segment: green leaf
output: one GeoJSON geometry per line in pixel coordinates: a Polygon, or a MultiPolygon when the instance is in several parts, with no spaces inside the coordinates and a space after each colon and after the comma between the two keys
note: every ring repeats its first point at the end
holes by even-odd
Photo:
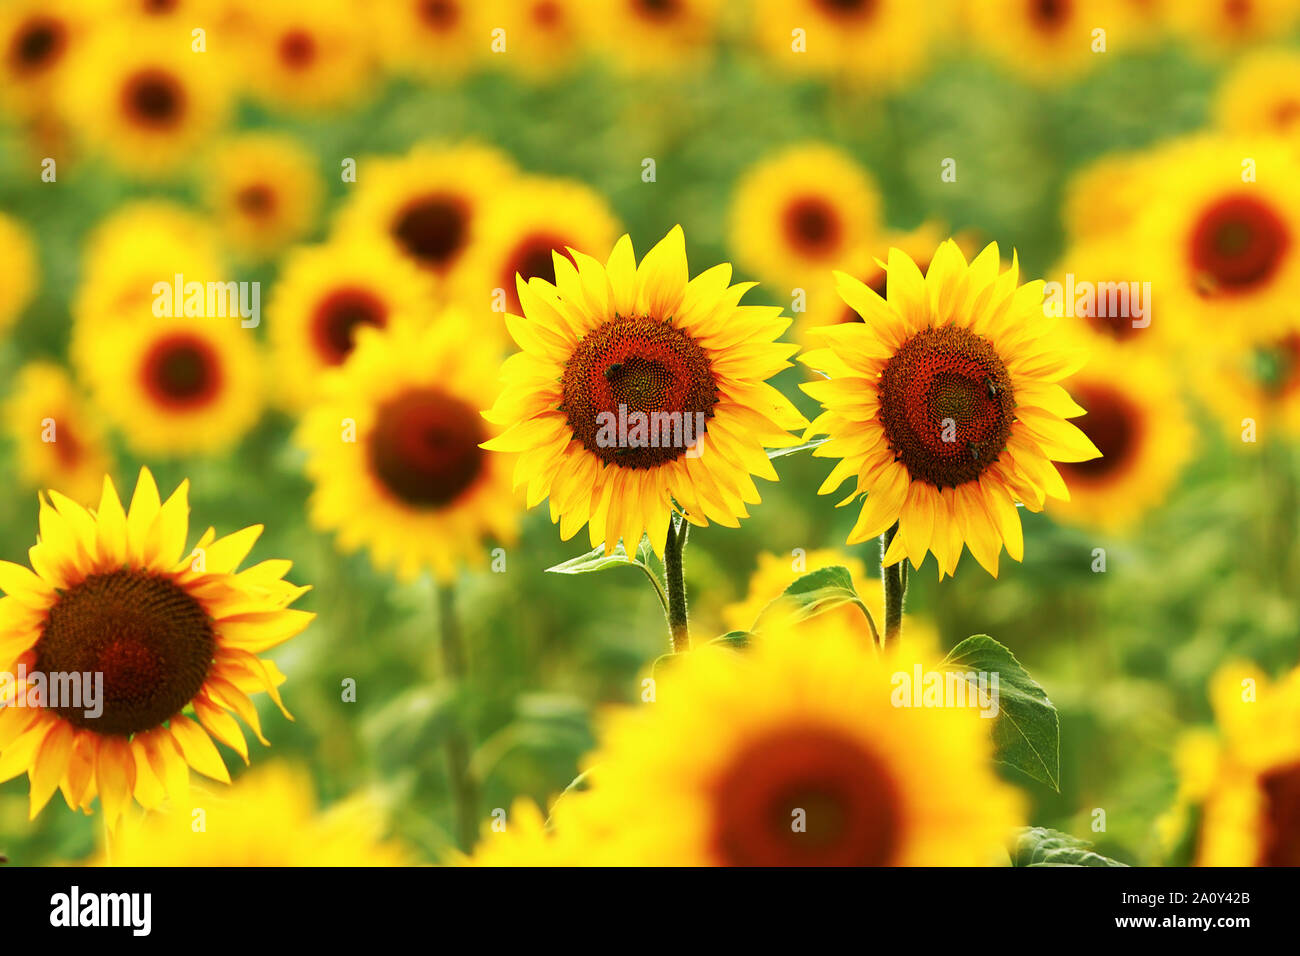
{"type": "Polygon", "coordinates": [[[824,437],[791,447],[772,449],[768,449],[766,453],[770,460],[806,451],[813,449],[829,440],[829,437],[824,437]]]}
{"type": "Polygon", "coordinates": [[[1012,865],[1019,867],[1050,866],[1112,867],[1123,867],[1127,865],[1092,851],[1092,843],[1052,829],[1039,827],[1031,827],[1020,830],[1012,854],[1012,865]]]}
{"type": "Polygon", "coordinates": [[[784,592],[766,606],[749,629],[754,633],[777,622],[795,623],[847,604],[856,605],[865,616],[874,640],[879,643],[878,632],[870,613],[854,588],[850,572],[844,566],[830,566],[803,575],[786,588],[784,592]]]}
{"type": "Polygon", "coordinates": [[[547,573],[570,574],[582,574],[598,572],[621,567],[636,567],[641,569],[652,583],[662,606],[667,611],[668,602],[664,584],[649,563],[653,552],[647,536],[643,536],[638,546],[636,558],[629,557],[621,541],[615,547],[611,554],[606,555],[602,545],[584,554],[546,569],[547,573]]]}
{"type": "Polygon", "coordinates": [[[1031,678],[1009,649],[987,635],[975,635],[964,640],[951,650],[941,665],[946,670],[998,675],[997,714],[993,731],[996,759],[1016,768],[1059,792],[1059,719],[1055,708],[1042,688],[1031,678]]]}
{"type": "Polygon", "coordinates": [[[748,647],[751,641],[753,635],[747,631],[731,631],[718,637],[712,639],[707,643],[715,645],[727,646],[738,650],[742,650],[748,647]]]}

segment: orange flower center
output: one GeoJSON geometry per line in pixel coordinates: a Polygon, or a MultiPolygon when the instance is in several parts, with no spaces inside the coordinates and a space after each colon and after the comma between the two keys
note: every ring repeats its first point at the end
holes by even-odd
{"type": "Polygon", "coordinates": [[[9,54],[10,61],[16,72],[27,74],[38,73],[51,67],[62,55],[67,45],[67,32],[63,23],[51,17],[37,15],[31,18],[16,31],[12,39],[9,54]]]}
{"type": "Polygon", "coordinates": [[[173,75],[163,70],[150,68],[140,71],[128,79],[122,90],[122,105],[129,118],[138,125],[154,131],[169,130],[179,125],[184,116],[186,97],[184,89],[173,75]]]}
{"type": "Polygon", "coordinates": [[[886,363],[879,385],[881,419],[888,442],[913,479],[926,481],[939,488],[954,487],[976,479],[999,456],[1009,439],[1015,404],[1010,378],[1001,359],[988,341],[966,329],[949,326],[922,330],[912,337],[886,363]]]}
{"type": "Polygon", "coordinates": [[[897,854],[901,821],[895,787],[880,759],[837,731],[815,728],[792,728],[773,732],[745,746],[716,781],[713,794],[713,847],[722,865],[783,866],[878,866],[890,864],[897,854]]]}
{"type": "Polygon", "coordinates": [[[391,232],[394,238],[405,251],[425,266],[441,271],[447,269],[463,249],[467,241],[470,216],[470,209],[467,203],[458,197],[447,194],[433,194],[421,197],[409,203],[396,215],[391,226],[391,232]]]}
{"type": "Polygon", "coordinates": [[[1085,483],[1101,482],[1125,469],[1139,448],[1142,437],[1142,424],[1139,411],[1130,398],[1114,389],[1095,383],[1080,383],[1070,387],[1077,400],[1088,412],[1073,422],[1093,443],[1103,456],[1083,462],[1066,462],[1057,464],[1068,482],[1085,483]]]}
{"type": "Polygon", "coordinates": [[[222,383],[222,374],[219,362],[209,343],[196,336],[180,333],[159,340],[147,351],[142,367],[142,376],[146,390],[159,404],[172,409],[186,411],[205,405],[217,395],[222,383]]]}
{"type": "Polygon", "coordinates": [[[1253,196],[1237,195],[1219,200],[1203,211],[1192,229],[1189,253],[1198,288],[1204,295],[1248,293],[1267,283],[1276,274],[1292,240],[1285,222],[1270,206],[1253,196]]]}
{"type": "Polygon", "coordinates": [[[829,255],[839,248],[843,231],[840,218],[834,207],[824,198],[816,196],[807,196],[793,200],[786,206],[783,217],[783,228],[787,242],[802,255],[813,257],[823,257],[829,255]]]}
{"type": "Polygon", "coordinates": [[[354,349],[357,330],[361,325],[382,328],[387,324],[388,308],[380,298],[369,290],[356,287],[347,287],[333,291],[318,304],[313,316],[311,329],[313,341],[319,354],[330,365],[340,365],[354,349]]]}
{"type": "Polygon", "coordinates": [[[85,715],[91,709],[83,697],[81,706],[68,706],[65,699],[52,709],[73,725],[105,734],[129,735],[151,729],[179,713],[201,690],[213,661],[216,645],[211,619],[197,600],[167,577],[138,570],[122,570],[92,575],[63,592],[49,612],[35,651],[35,670],[47,674],[103,674],[102,714],[95,718],[85,715]]]}
{"type": "Polygon", "coordinates": [[[452,503],[474,484],[482,471],[485,453],[478,446],[486,438],[478,411],[463,401],[435,388],[417,388],[402,393],[381,406],[369,439],[369,455],[373,473],[387,490],[403,503],[418,508],[441,508],[452,503]]]}
{"type": "Polygon", "coordinates": [[[817,0],[817,5],[827,14],[832,17],[847,20],[858,20],[867,18],[873,14],[877,6],[877,0],[817,0]]]}

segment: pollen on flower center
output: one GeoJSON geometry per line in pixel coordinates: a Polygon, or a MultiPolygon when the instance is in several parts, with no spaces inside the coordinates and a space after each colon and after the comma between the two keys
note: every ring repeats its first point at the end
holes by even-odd
{"type": "Polygon", "coordinates": [[[899,841],[900,822],[895,787],[880,759],[849,738],[832,730],[811,727],[784,729],[758,738],[737,754],[715,783],[713,825],[715,850],[726,865],[880,866],[890,864],[899,841]]]}
{"type": "Polygon", "coordinates": [[[686,450],[687,442],[660,441],[657,448],[603,440],[602,427],[609,421],[638,412],[652,421],[656,415],[671,415],[665,422],[679,422],[680,434],[693,427],[698,417],[711,418],[720,393],[706,351],[688,335],[672,325],[643,315],[615,317],[586,335],[569,358],[562,377],[562,410],[574,435],[591,453],[609,463],[629,468],[651,468],[679,458],[686,450]]]}
{"type": "Polygon", "coordinates": [[[435,388],[418,388],[403,392],[380,407],[369,440],[369,455],[374,474],[389,492],[406,504],[423,509],[447,506],[475,483],[483,468],[485,453],[478,446],[486,438],[478,411],[466,403],[435,388]]]}
{"type": "Polygon", "coordinates": [[[1015,403],[1008,371],[990,342],[966,329],[947,326],[922,330],[906,342],[886,364],[879,383],[881,418],[888,442],[913,479],[926,481],[938,487],[953,487],[974,480],[1000,455],[1010,435],[1015,403]]]}
{"type": "Polygon", "coordinates": [[[1190,256],[1198,287],[1203,294],[1248,292],[1268,281],[1278,269],[1292,239],[1283,220],[1271,207],[1251,196],[1234,196],[1215,203],[1202,213],[1193,228],[1190,243],[1190,256]]]}
{"type": "Polygon", "coordinates": [[[89,576],[63,593],[50,610],[35,649],[35,671],[46,673],[103,674],[103,713],[98,717],[86,717],[87,706],[52,708],[71,724],[106,734],[128,735],[149,730],[178,713],[200,691],[212,664],[216,644],[210,617],[196,599],[166,577],[138,570],[122,570],[89,576]]]}

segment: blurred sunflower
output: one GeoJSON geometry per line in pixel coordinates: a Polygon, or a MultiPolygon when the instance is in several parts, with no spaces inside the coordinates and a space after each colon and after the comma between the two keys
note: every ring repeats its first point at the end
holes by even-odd
{"type": "Polygon", "coordinates": [[[1155,287],[1150,278],[1146,251],[1124,242],[1101,239],[1069,247],[1060,260],[1047,274],[1060,288],[1044,304],[1063,315],[1062,330],[1090,343],[1098,338],[1114,344],[1130,354],[1167,355],[1181,345],[1187,344],[1198,331],[1185,321],[1178,326],[1179,315],[1155,308],[1155,287]]]}
{"type": "Polygon", "coordinates": [[[1217,126],[1228,134],[1250,136],[1273,134],[1290,138],[1292,142],[1300,143],[1300,53],[1284,49],[1270,49],[1249,53],[1238,62],[1221,82],[1214,101],[1213,112],[1217,126]]]}
{"type": "Polygon", "coordinates": [[[1164,502],[1194,452],[1196,438],[1177,385],[1161,362],[1119,350],[1115,345],[1096,345],[1087,366],[1064,383],[1088,413],[1078,420],[1078,427],[1101,452],[1101,457],[1087,461],[1062,463],[1058,467],[1071,493],[1068,500],[1049,502],[1048,512],[1062,521],[1111,532],[1125,532],[1134,526],[1148,511],[1164,502]]]}
{"type": "Polygon", "coordinates": [[[1068,239],[1075,243],[1101,239],[1122,237],[1136,222],[1143,207],[1150,197],[1144,172],[1157,161],[1147,151],[1106,153],[1075,170],[1066,183],[1062,215],[1064,229],[1068,239]]]}
{"type": "Polygon", "coordinates": [[[1003,66],[1026,79],[1042,83],[1059,82],[1089,70],[1127,34],[1127,10],[1114,0],[963,0],[963,22],[977,48],[987,52],[1003,66]],[[1106,31],[1106,45],[1104,51],[1094,51],[1094,30],[1106,31]]]}
{"type": "Polygon", "coordinates": [[[1168,313],[1184,315],[1199,328],[1222,341],[1249,338],[1257,333],[1283,332],[1290,316],[1300,272],[1300,183],[1295,178],[1296,159],[1277,142],[1204,139],[1182,152],[1178,165],[1151,170],[1147,179],[1150,199],[1135,237],[1140,247],[1151,251],[1152,283],[1159,288],[1168,313]],[[1244,182],[1248,172],[1256,178],[1244,182]]]}
{"type": "Polygon", "coordinates": [[[689,280],[683,231],[676,226],[637,265],[629,236],[621,237],[605,265],[587,255],[554,256],[556,283],[539,278],[517,283],[524,318],[507,314],[507,327],[522,350],[503,366],[505,388],[486,419],[508,429],[483,446],[495,451],[522,452],[515,469],[515,487],[527,483],[529,508],[549,496],[551,516],[566,541],[587,523],[592,547],[603,543],[608,554],[621,539],[632,550],[646,532],[656,553],[662,555],[675,502],[689,522],[704,527],[711,521],[733,528],[761,499],[750,475],[777,480],[764,449],[797,444],[787,430],[805,425],[804,417],[767,380],[785,367],[797,347],[774,341],[789,325],[780,308],[737,305],[751,285],[730,286],[731,266],[723,263],[689,280]],[[640,439],[630,425],[623,441],[611,435],[619,416],[625,422],[642,421],[640,439]],[[648,435],[653,415],[655,436],[648,435]]]}
{"type": "Polygon", "coordinates": [[[1175,761],[1180,773],[1180,790],[1174,816],[1186,825],[1192,808],[1199,808],[1199,821],[1193,833],[1196,866],[1300,866],[1300,726],[1300,668],[1274,683],[1252,666],[1233,663],[1222,666],[1211,681],[1210,694],[1219,734],[1192,731],[1180,739],[1175,761]]]}
{"type": "Polygon", "coordinates": [[[837,273],[840,294],[863,318],[863,323],[833,326],[816,332],[828,344],[799,358],[830,379],[800,386],[826,408],[805,433],[831,436],[813,455],[841,459],[818,491],[830,494],[852,475],[857,486],[841,504],[868,495],[847,541],[856,543],[881,534],[897,521],[900,527],[882,561],[888,566],[908,557],[917,568],[929,550],[934,552],[941,576],[953,573],[965,544],[983,567],[995,576],[1003,544],[1014,561],[1023,559],[1023,540],[1016,500],[1039,512],[1046,497],[1068,498],[1069,492],[1051,461],[1085,461],[1099,455],[1092,443],[1066,419],[1084,413],[1057,382],[1078,370],[1087,356],[1052,335],[1056,321],[1044,316],[1042,280],[1018,286],[1018,262],[1002,273],[996,244],[991,244],[969,265],[954,241],[939,246],[924,277],[913,261],[897,248],[889,253],[887,300],[848,274],[837,273]]]}
{"type": "MultiPolygon", "coordinates": [[[[485,8],[481,0],[389,0],[373,8],[374,28],[380,57],[384,65],[394,72],[444,78],[460,76],[489,53],[492,28],[503,25],[484,17],[485,8]]],[[[514,39],[507,31],[507,44],[514,39]]]]}
{"type": "Polygon", "coordinates": [[[142,454],[177,457],[221,452],[237,442],[257,421],[262,411],[264,384],[260,353],[252,331],[241,327],[239,318],[193,317],[182,315],[97,327],[83,339],[85,379],[96,404],[125,437],[131,448],[142,454]]]}
{"type": "Polygon", "coordinates": [[[884,86],[896,86],[916,75],[923,68],[948,12],[944,3],[919,4],[898,0],[757,0],[751,18],[759,48],[776,64],[793,72],[837,76],[884,86]],[[795,30],[802,30],[803,48],[795,50],[795,30]]]}
{"type": "Polygon", "coordinates": [[[36,674],[93,673],[103,675],[102,712],[97,717],[79,707],[54,702],[28,682],[7,683],[0,698],[0,746],[0,781],[28,773],[33,819],[59,788],[70,808],[88,810],[97,794],[110,830],[134,797],[146,809],[186,797],[190,768],[219,781],[230,782],[213,737],[247,758],[247,743],[230,710],[239,715],[265,745],[250,693],[265,690],[283,710],[277,687],[284,679],[272,663],[256,656],[302,631],[315,615],[287,607],[306,590],[282,580],[291,562],[268,560],[236,573],[262,530],[258,525],[219,539],[210,528],[187,554],[188,481],[162,503],[151,472],[142,468],[129,509],[125,512],[110,479],[105,478],[98,511],[89,511],[54,490],[40,502],[40,540],[29,552],[32,569],[0,561],[1,672],[36,674]]]}
{"type": "Polygon", "coordinates": [[[767,632],[742,653],[716,648],[693,651],[663,677],[654,705],[607,712],[598,729],[599,745],[585,760],[593,787],[583,797],[590,817],[611,823],[591,855],[595,861],[653,865],[991,865],[1005,860],[1005,841],[1024,813],[1021,796],[992,772],[990,726],[973,707],[895,707],[894,673],[911,669],[912,657],[875,653],[855,627],[808,637],[795,633],[767,632]]]}
{"type": "Polygon", "coordinates": [[[485,311],[493,302],[498,289],[504,292],[506,310],[518,314],[520,307],[516,286],[516,275],[526,281],[538,277],[554,283],[553,251],[563,255],[571,247],[596,258],[606,259],[621,230],[605,198],[578,181],[521,176],[489,206],[479,225],[477,240],[459,272],[451,295],[474,314],[485,311]]]}
{"type": "Polygon", "coordinates": [[[810,285],[827,280],[831,269],[842,267],[852,254],[875,241],[880,229],[880,196],[872,178],[850,155],[833,146],[813,143],[792,146],[763,159],[744,173],[737,185],[729,214],[729,237],[737,262],[766,281],[810,285]]]}
{"type": "Polygon", "coordinates": [[[295,439],[308,452],[307,471],[315,486],[308,508],[316,528],[337,533],[338,546],[347,553],[365,545],[375,566],[408,581],[427,568],[441,581],[453,580],[463,564],[484,565],[487,538],[510,544],[516,535],[518,505],[511,491],[508,460],[484,452],[479,446],[495,432],[485,425],[479,412],[495,398],[494,374],[499,362],[497,348],[477,337],[461,316],[451,313],[424,327],[394,323],[382,332],[361,328],[352,357],[323,384],[324,395],[303,419],[295,439]]]}
{"type": "Polygon", "coordinates": [[[7,330],[21,315],[34,296],[39,282],[37,251],[29,231],[19,222],[6,214],[0,212],[0,249],[4,249],[4,260],[0,267],[0,331],[7,330]]]}
{"type": "Polygon", "coordinates": [[[1300,16],[1300,8],[1291,0],[1199,0],[1194,3],[1174,3],[1169,6],[1169,20],[1173,30],[1189,39],[1202,51],[1212,54],[1231,53],[1261,41],[1283,38],[1291,32],[1300,16]]]}
{"type": "Polygon", "coordinates": [[[712,58],[725,5],[722,0],[607,0],[601,3],[586,5],[583,10],[588,42],[605,57],[613,68],[632,72],[666,73],[703,66],[712,58]]]}
{"type": "Polygon", "coordinates": [[[171,174],[198,152],[200,147],[222,128],[229,112],[232,92],[219,53],[193,53],[188,42],[178,42],[173,29],[122,22],[98,31],[69,65],[60,94],[62,108],[79,134],[127,173],[147,177],[171,174]]]}
{"type": "Polygon", "coordinates": [[[295,249],[284,260],[267,309],[270,342],[275,369],[274,386],[277,396],[291,409],[302,409],[319,394],[321,372],[343,363],[353,351],[360,327],[384,328],[400,322],[427,324],[435,309],[434,286],[429,275],[387,247],[336,240],[327,244],[295,249]]]}
{"type": "Polygon", "coordinates": [[[546,867],[587,865],[586,846],[568,827],[562,832],[546,827],[546,817],[534,802],[525,798],[515,798],[500,829],[489,824],[483,825],[480,839],[471,856],[453,852],[448,861],[457,865],[479,867],[546,867]]]}
{"type": "Polygon", "coordinates": [[[85,0],[13,0],[0,7],[0,106],[7,113],[37,122],[52,121],[53,102],[73,52],[80,48],[96,24],[93,4],[85,0]]]}
{"type": "Polygon", "coordinates": [[[384,811],[376,799],[358,795],[322,811],[317,809],[311,775],[299,766],[273,761],[240,775],[225,793],[194,786],[182,801],[174,801],[169,811],[125,815],[110,844],[91,861],[94,865],[166,867],[399,866],[410,862],[409,852],[400,844],[383,839],[384,811]],[[204,827],[196,831],[193,824],[193,808],[204,810],[204,827]]]}
{"type": "Polygon", "coordinates": [[[23,484],[35,488],[57,487],[78,503],[88,505],[97,500],[105,474],[113,471],[112,458],[102,424],[62,368],[46,361],[33,361],[21,367],[13,383],[11,396],[4,407],[5,429],[14,441],[18,475],[23,484]]]}
{"type": "Polygon", "coordinates": [[[287,110],[319,111],[350,106],[368,94],[377,71],[371,31],[362,24],[388,4],[365,8],[354,0],[278,0],[274,4],[254,0],[238,0],[238,58],[249,94],[270,106],[287,110]]]}
{"type": "Polygon", "coordinates": [[[223,233],[227,249],[249,259],[266,259],[279,253],[288,245],[303,238],[316,224],[323,188],[316,158],[291,136],[272,133],[245,133],[216,144],[204,180],[205,202],[223,233]]]}
{"type": "Polygon", "coordinates": [[[352,196],[339,212],[334,232],[335,237],[385,243],[440,278],[459,265],[476,240],[485,210],[516,173],[512,162],[504,153],[487,146],[465,144],[454,146],[420,145],[404,156],[362,160],[365,170],[352,196]]]}
{"type": "Polygon", "coordinates": [[[1240,441],[1247,430],[1254,433],[1256,441],[1242,442],[1243,447],[1256,448],[1260,441],[1274,437],[1276,433],[1292,436],[1300,435],[1300,322],[1293,318],[1290,328],[1278,333],[1260,334],[1245,342],[1218,348],[1211,353],[1194,353],[1188,364],[1188,379],[1196,395],[1222,425],[1225,433],[1234,443],[1240,441]]]}
{"type": "Polygon", "coordinates": [[[236,0],[109,0],[105,7],[109,13],[124,16],[135,16],[161,23],[169,23],[183,26],[187,35],[193,26],[220,23],[233,14],[236,0]]]}
{"type": "Polygon", "coordinates": [[[510,71],[531,79],[549,79],[573,67],[585,51],[582,22],[586,10],[579,0],[489,0],[487,20],[492,24],[506,29],[508,40],[506,49],[499,59],[510,71]]]}

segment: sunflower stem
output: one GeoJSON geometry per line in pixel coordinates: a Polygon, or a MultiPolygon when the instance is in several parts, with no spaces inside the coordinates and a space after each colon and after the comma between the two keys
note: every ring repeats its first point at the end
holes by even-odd
{"type": "MultiPolygon", "coordinates": [[[[477,786],[469,767],[469,737],[458,718],[445,735],[444,744],[455,823],[457,844],[462,851],[468,853],[475,843],[477,832],[477,786]]],[[[467,670],[459,619],[455,607],[455,588],[450,585],[438,584],[436,588],[438,609],[442,666],[444,678],[453,683],[458,694],[467,674],[467,670]]]]}
{"type": "Polygon", "coordinates": [[[683,554],[687,539],[689,525],[685,519],[673,515],[668,529],[664,557],[664,566],[668,597],[667,614],[672,650],[676,653],[690,650],[690,643],[686,596],[684,580],[683,554]]]}
{"type": "Polygon", "coordinates": [[[896,521],[882,536],[880,556],[882,581],[884,594],[885,643],[891,643],[897,639],[901,632],[903,606],[906,584],[905,560],[890,566],[885,566],[885,558],[890,546],[900,527],[896,521]]]}

